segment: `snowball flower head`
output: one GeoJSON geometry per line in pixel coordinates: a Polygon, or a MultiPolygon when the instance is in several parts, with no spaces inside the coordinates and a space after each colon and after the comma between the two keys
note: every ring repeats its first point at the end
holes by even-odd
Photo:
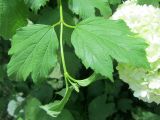
{"type": "Polygon", "coordinates": [[[153,102],[160,103],[160,9],[154,7],[150,5],[149,6],[145,5],[138,5],[136,1],[137,0],[128,0],[118,7],[117,11],[113,14],[112,19],[117,20],[117,19],[121,19],[125,21],[132,31],[136,33],[140,36],[145,39],[149,46],[146,50],[147,56],[147,58],[150,64],[151,68],[152,69],[148,70],[141,68],[136,68],[132,66],[120,63],[117,68],[119,71],[120,78],[124,81],[129,84],[130,88],[134,91],[134,96],[139,98],[147,102],[153,102]]]}

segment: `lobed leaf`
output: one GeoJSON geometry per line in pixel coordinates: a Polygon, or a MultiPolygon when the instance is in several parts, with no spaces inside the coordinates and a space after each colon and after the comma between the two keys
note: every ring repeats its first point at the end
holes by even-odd
{"type": "Polygon", "coordinates": [[[50,0],[24,0],[27,5],[35,12],[37,12],[40,8],[42,6],[46,5],[46,3],[50,0]]]}
{"type": "Polygon", "coordinates": [[[69,0],[69,4],[70,8],[74,13],[79,15],[80,17],[84,19],[85,18],[91,17],[92,15],[92,17],[95,16],[96,12],[96,11],[95,7],[96,8],[100,11],[101,15],[105,16],[106,17],[110,16],[112,13],[112,11],[109,5],[106,1],[107,0],[85,0],[85,3],[84,0],[69,0]]]}
{"type": "Polygon", "coordinates": [[[81,58],[83,63],[87,68],[90,67],[95,70],[95,72],[110,78],[111,80],[112,78],[113,67],[112,62],[112,58],[117,60],[118,62],[131,64],[139,67],[143,67],[147,68],[149,65],[146,56],[145,50],[147,46],[147,45],[143,39],[138,37],[133,33],[130,30],[126,24],[122,21],[107,20],[103,18],[97,17],[93,17],[95,18],[89,18],[85,20],[84,20],[78,24],[73,32],[71,39],[71,41],[75,49],[75,51],[78,57],[81,58]]]}
{"type": "Polygon", "coordinates": [[[8,74],[9,76],[14,75],[17,79],[22,80],[20,79],[26,80],[27,77],[31,74],[32,77],[34,82],[47,78],[52,68],[56,65],[57,59],[57,54],[56,54],[58,47],[58,41],[57,36],[55,32],[53,27],[47,25],[43,25],[37,24],[35,25],[30,25],[26,27],[24,27],[18,30],[16,34],[14,36],[12,42],[12,46],[10,50],[9,49],[9,54],[12,55],[11,59],[8,65],[8,74]]]}

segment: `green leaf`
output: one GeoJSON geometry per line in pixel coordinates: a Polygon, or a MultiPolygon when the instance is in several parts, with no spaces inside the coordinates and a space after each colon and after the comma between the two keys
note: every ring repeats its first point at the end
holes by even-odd
{"type": "Polygon", "coordinates": [[[17,120],[23,120],[20,116],[17,120]]]}
{"type": "Polygon", "coordinates": [[[132,115],[135,120],[160,120],[160,116],[156,114],[143,110],[139,108],[137,109],[136,110],[136,111],[132,113],[132,115]]]}
{"type": "MultiPolygon", "coordinates": [[[[88,96],[88,98],[94,98],[101,95],[106,91],[104,91],[105,89],[105,85],[103,80],[99,80],[93,83],[94,84],[89,85],[87,90],[88,96]],[[95,88],[96,88],[96,89],[95,90],[95,88]]],[[[105,80],[105,82],[106,82],[106,81],[105,80]]],[[[109,80],[109,82],[110,82],[110,81],[109,80]]],[[[105,92],[105,94],[106,94],[106,93],[105,92]]]]}
{"type": "Polygon", "coordinates": [[[73,90],[73,87],[69,87],[66,91],[65,95],[61,101],[55,101],[52,103],[42,106],[40,107],[47,112],[47,114],[53,117],[56,117],[60,114],[68,100],[73,90]]]}
{"type": "Polygon", "coordinates": [[[61,114],[54,120],[75,120],[73,116],[69,110],[65,109],[61,112],[61,114]]]}
{"type": "Polygon", "coordinates": [[[96,8],[100,11],[101,15],[106,16],[104,17],[109,17],[112,13],[112,11],[109,5],[106,1],[107,0],[85,0],[85,3],[84,0],[69,0],[69,4],[70,8],[74,13],[79,15],[80,17],[84,19],[85,18],[91,17],[95,16],[96,12],[96,11],[95,7],[96,8]]]}
{"type": "Polygon", "coordinates": [[[114,83],[109,81],[105,81],[105,92],[107,95],[111,95],[111,96],[115,97],[119,96],[120,93],[123,85],[122,81],[118,80],[115,80],[114,83]]]}
{"type": "Polygon", "coordinates": [[[38,99],[43,103],[47,103],[51,101],[52,99],[53,94],[54,94],[53,90],[51,86],[47,84],[42,84],[38,85],[35,85],[32,89],[34,90],[30,91],[30,95],[38,99]]]}
{"type": "Polygon", "coordinates": [[[32,99],[27,100],[27,103],[25,107],[25,119],[28,120],[36,120],[38,114],[40,110],[38,109],[37,109],[41,104],[39,100],[35,98],[30,98],[32,99]]]}
{"type": "Polygon", "coordinates": [[[8,65],[8,75],[10,76],[14,75],[17,79],[22,80],[20,79],[26,80],[27,77],[31,74],[32,77],[34,82],[37,82],[38,80],[42,80],[48,77],[48,76],[52,69],[56,64],[57,60],[57,54],[56,54],[58,47],[58,40],[55,32],[53,27],[45,25],[41,25],[37,24],[38,25],[31,25],[22,28],[17,31],[16,35],[14,35],[12,42],[12,46],[10,50],[9,49],[9,54],[13,56],[12,57],[8,65]]]}
{"type": "Polygon", "coordinates": [[[115,4],[119,4],[123,1],[121,0],[109,0],[109,3],[115,5],[115,4]]]}
{"type": "Polygon", "coordinates": [[[27,99],[26,104],[24,108],[25,118],[25,120],[55,120],[44,112],[46,111],[43,111],[41,108],[40,110],[41,103],[38,99],[34,98],[30,97],[32,98],[27,99]]]}
{"type": "Polygon", "coordinates": [[[124,112],[128,112],[126,111],[132,109],[132,105],[133,101],[130,99],[124,98],[122,98],[118,100],[118,109],[124,112]]]}
{"type": "Polygon", "coordinates": [[[159,5],[160,0],[138,0],[138,4],[142,5],[147,4],[148,5],[152,5],[158,7],[159,5]]]}
{"type": "Polygon", "coordinates": [[[57,8],[54,9],[50,7],[46,7],[40,11],[39,16],[36,22],[38,24],[52,25],[57,22],[58,22],[60,18],[59,13],[59,9],[57,8]]]}
{"type": "Polygon", "coordinates": [[[24,0],[27,5],[35,12],[37,12],[40,8],[41,7],[45,5],[46,5],[46,3],[50,0],[24,0]]]}
{"type": "Polygon", "coordinates": [[[61,114],[56,118],[54,118],[46,114],[46,112],[41,109],[40,110],[41,103],[38,99],[34,98],[30,97],[32,98],[27,99],[26,104],[24,109],[25,115],[25,120],[74,120],[74,119],[70,111],[66,109],[62,110],[61,114]]]}
{"type": "Polygon", "coordinates": [[[147,45],[144,41],[144,40],[138,37],[133,33],[130,30],[124,22],[120,20],[116,21],[112,20],[107,20],[103,18],[97,17],[93,17],[95,18],[90,18],[83,21],[78,24],[72,34],[71,41],[75,49],[75,51],[78,57],[81,58],[83,63],[87,68],[90,67],[95,70],[96,73],[99,73],[105,76],[110,78],[112,80],[113,65],[112,64],[112,58],[116,59],[118,62],[131,64],[139,67],[143,67],[147,68],[149,65],[147,61],[145,50],[147,46],[147,45]]]}
{"type": "Polygon", "coordinates": [[[12,0],[14,1],[6,0],[0,0],[0,36],[5,37],[3,38],[7,39],[11,38],[13,34],[15,34],[17,28],[19,28],[26,25],[27,23],[27,14],[28,12],[23,1],[24,0],[12,0]]]}
{"type": "Polygon", "coordinates": [[[115,111],[116,113],[115,104],[113,103],[105,103],[106,99],[106,96],[104,95],[100,95],[102,96],[99,96],[94,99],[93,100],[89,105],[88,112],[89,110],[89,120],[106,120],[106,118],[113,114],[115,111]]]}

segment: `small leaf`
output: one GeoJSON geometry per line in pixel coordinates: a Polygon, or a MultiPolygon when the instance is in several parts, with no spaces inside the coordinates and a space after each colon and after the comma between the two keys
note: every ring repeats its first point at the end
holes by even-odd
{"type": "Polygon", "coordinates": [[[85,0],[85,3],[84,0],[69,0],[69,4],[70,8],[74,13],[79,14],[80,17],[84,19],[85,18],[91,17],[92,15],[92,17],[95,16],[96,12],[96,11],[95,7],[96,8],[100,11],[101,15],[105,16],[106,17],[110,16],[112,13],[112,11],[109,5],[106,1],[102,0],[85,0]]]}
{"type": "Polygon", "coordinates": [[[48,77],[49,73],[50,73],[52,68],[56,65],[57,61],[57,54],[56,54],[58,47],[58,40],[55,32],[53,27],[45,25],[41,25],[37,24],[38,25],[31,25],[22,28],[17,31],[16,35],[14,35],[12,42],[12,46],[10,50],[9,49],[9,54],[13,56],[12,57],[8,65],[8,75],[11,76],[13,75],[19,80],[23,79],[24,80],[31,74],[32,77],[34,82],[37,82],[38,80],[42,80],[48,77]]]}
{"type": "Polygon", "coordinates": [[[132,33],[128,27],[124,22],[120,20],[116,21],[112,20],[107,20],[103,18],[97,17],[93,17],[95,18],[89,18],[85,20],[84,20],[78,24],[72,34],[71,41],[75,49],[75,51],[78,57],[81,58],[83,63],[87,68],[90,67],[95,70],[96,73],[99,73],[104,76],[108,77],[112,80],[113,67],[112,62],[112,58],[116,59],[118,62],[131,64],[138,67],[143,67],[148,68],[149,65],[147,61],[145,50],[147,46],[147,45],[143,39],[138,37],[133,33],[132,33]]]}
{"type": "Polygon", "coordinates": [[[61,101],[55,101],[52,103],[42,106],[40,107],[47,112],[47,114],[53,117],[56,117],[60,114],[68,100],[72,92],[73,88],[74,87],[71,87],[67,89],[65,95],[61,101]]]}
{"type": "Polygon", "coordinates": [[[24,0],[27,5],[35,12],[37,13],[37,12],[40,8],[42,6],[46,5],[46,3],[50,0],[24,0]]]}

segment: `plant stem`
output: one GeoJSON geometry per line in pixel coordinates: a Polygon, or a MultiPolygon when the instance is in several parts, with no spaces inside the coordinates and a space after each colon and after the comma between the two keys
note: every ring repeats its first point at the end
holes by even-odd
{"type": "Polygon", "coordinates": [[[62,63],[64,72],[64,76],[67,72],[67,69],[66,68],[64,55],[63,44],[63,12],[61,0],[59,0],[60,2],[60,48],[62,63]]]}
{"type": "Polygon", "coordinates": [[[64,55],[63,44],[63,23],[61,23],[60,26],[60,48],[61,56],[62,64],[64,72],[64,76],[66,76],[67,72],[65,61],[64,55]]]}
{"type": "Polygon", "coordinates": [[[64,26],[68,27],[69,28],[73,28],[74,30],[75,26],[69,25],[63,21],[64,26]]]}
{"type": "Polygon", "coordinates": [[[60,46],[61,58],[64,72],[65,75],[67,73],[67,69],[66,68],[64,55],[63,44],[63,23],[61,23],[60,26],[61,26],[60,29],[60,46]]]}
{"type": "Polygon", "coordinates": [[[67,77],[72,81],[76,83],[78,82],[76,81],[82,81],[90,79],[93,79],[95,77],[95,73],[93,73],[88,77],[87,78],[78,80],[79,79],[75,79],[67,73],[67,77]]]}
{"type": "Polygon", "coordinates": [[[60,48],[61,56],[62,64],[64,72],[64,76],[66,85],[66,91],[68,89],[68,85],[67,76],[66,77],[67,71],[65,61],[64,55],[63,44],[63,12],[61,0],[59,0],[60,14],[60,48]]]}
{"type": "Polygon", "coordinates": [[[58,25],[60,25],[61,22],[59,20],[58,22],[52,25],[54,27],[58,25]]]}
{"type": "MultiPolygon", "coordinates": [[[[68,89],[69,85],[68,87],[68,82],[73,83],[71,81],[75,82],[76,84],[78,80],[73,78],[73,77],[68,74],[65,62],[64,52],[63,45],[63,30],[64,26],[71,28],[73,28],[74,30],[75,26],[69,25],[68,24],[64,22],[63,15],[63,13],[62,0],[58,0],[59,7],[60,11],[60,21],[54,24],[53,26],[56,26],[60,24],[60,47],[61,57],[62,63],[64,74],[65,81],[66,85],[66,89],[68,89]]],[[[92,79],[90,78],[92,78],[94,74],[90,76],[87,78],[82,80],[92,79]]]]}
{"type": "Polygon", "coordinates": [[[62,1],[60,0],[59,1],[60,13],[60,20],[62,24],[63,22],[63,14],[62,1]]]}

